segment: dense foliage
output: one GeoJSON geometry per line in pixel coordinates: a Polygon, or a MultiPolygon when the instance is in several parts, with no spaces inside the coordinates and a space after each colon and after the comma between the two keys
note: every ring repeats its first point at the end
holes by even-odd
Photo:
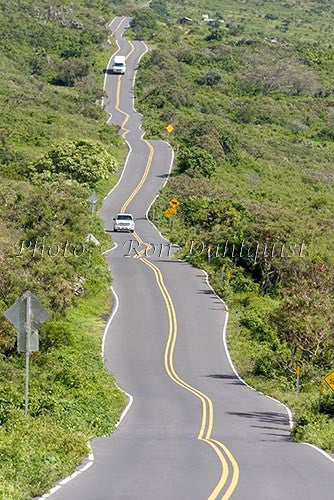
{"type": "MultiPolygon", "coordinates": [[[[39,173],[46,174],[52,178],[52,174],[63,174],[78,181],[79,183],[94,187],[100,180],[108,178],[115,168],[115,160],[105,147],[101,144],[88,140],[78,140],[63,144],[53,145],[46,155],[40,158],[31,165],[31,172],[32,176],[39,173]]],[[[46,178],[44,174],[43,179],[45,180],[46,178]]]]}
{"type": "MultiPolygon", "coordinates": [[[[327,393],[321,416],[317,414],[318,389],[322,378],[334,365],[333,294],[334,272],[334,255],[332,246],[334,197],[333,86],[334,53],[330,36],[333,5],[330,1],[226,1],[223,5],[217,0],[191,0],[181,7],[178,2],[153,0],[150,13],[155,15],[156,25],[151,21],[140,27],[152,44],[151,51],[144,59],[138,81],[137,106],[145,117],[145,127],[152,135],[166,138],[165,127],[171,122],[175,130],[169,137],[176,151],[176,167],[169,185],[165,188],[152,213],[163,230],[182,247],[182,254],[192,262],[208,270],[214,287],[231,305],[230,347],[240,370],[255,385],[287,401],[295,408],[297,421],[294,435],[334,450],[333,397],[327,393]],[[170,198],[176,196],[181,203],[176,215],[169,221],[163,216],[170,198]],[[302,368],[302,395],[298,401],[294,398],[295,368],[298,363],[302,368]],[[206,12],[213,20],[208,23],[201,19],[206,12]],[[191,18],[182,25],[179,21],[184,15],[191,18]]],[[[136,33],[139,24],[135,21],[132,28],[136,33]]]]}

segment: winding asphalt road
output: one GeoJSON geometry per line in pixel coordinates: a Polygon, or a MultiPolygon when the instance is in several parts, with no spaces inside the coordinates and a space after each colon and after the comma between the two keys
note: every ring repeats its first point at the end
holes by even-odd
{"type": "Polygon", "coordinates": [[[137,220],[135,237],[118,233],[112,235],[117,247],[106,255],[114,280],[114,288],[119,300],[119,307],[106,335],[104,347],[105,362],[121,387],[133,396],[133,404],[118,429],[109,437],[95,439],[92,444],[95,458],[93,465],[85,472],[67,483],[51,496],[55,500],[168,500],[234,499],[239,500],[334,500],[334,465],[330,460],[311,447],[291,442],[289,438],[289,420],[285,408],[277,402],[252,390],[241,381],[233,370],[224,344],[223,333],[226,323],[226,308],[211,290],[203,273],[185,263],[170,259],[166,254],[147,257],[140,252],[145,243],[167,243],[147,219],[146,212],[168,176],[173,158],[170,146],[162,141],[144,141],[141,126],[141,117],[133,108],[134,75],[140,58],[147,49],[142,42],[127,42],[121,35],[130,22],[127,18],[116,18],[111,26],[120,48],[119,54],[127,56],[127,71],[125,76],[106,75],[106,109],[111,115],[110,122],[120,125],[130,148],[130,154],[120,182],[107,198],[100,213],[109,232],[112,228],[113,215],[121,210],[133,213],[137,220]],[[138,242],[137,258],[127,257],[130,238],[138,242]]]}

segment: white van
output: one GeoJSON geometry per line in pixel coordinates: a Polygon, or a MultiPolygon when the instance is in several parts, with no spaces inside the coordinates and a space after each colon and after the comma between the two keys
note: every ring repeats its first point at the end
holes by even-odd
{"type": "Polygon", "coordinates": [[[126,68],[125,56],[115,56],[112,66],[112,72],[116,74],[125,74],[126,68]]]}

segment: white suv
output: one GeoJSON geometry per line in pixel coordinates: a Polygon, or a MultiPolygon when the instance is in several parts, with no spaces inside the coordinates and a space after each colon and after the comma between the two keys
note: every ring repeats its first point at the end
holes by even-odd
{"type": "Polygon", "coordinates": [[[120,231],[127,231],[134,232],[135,228],[135,223],[132,215],[127,213],[119,213],[114,219],[114,230],[115,232],[120,231]]]}

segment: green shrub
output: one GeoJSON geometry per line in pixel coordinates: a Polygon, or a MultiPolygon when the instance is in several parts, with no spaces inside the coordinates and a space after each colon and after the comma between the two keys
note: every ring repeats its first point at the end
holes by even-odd
{"type": "Polygon", "coordinates": [[[236,165],[239,160],[238,143],[237,139],[233,133],[227,130],[222,130],[220,134],[220,142],[223,148],[225,155],[227,159],[232,165],[236,165]]]}
{"type": "Polygon", "coordinates": [[[31,165],[31,173],[43,173],[46,171],[52,174],[64,173],[79,182],[94,186],[99,180],[107,178],[115,169],[115,160],[103,145],[89,140],[79,140],[63,144],[57,144],[44,156],[31,165]]]}
{"type": "Polygon", "coordinates": [[[330,126],[323,127],[318,134],[318,138],[322,140],[328,140],[333,141],[334,139],[334,124],[330,126]]]}
{"type": "Polygon", "coordinates": [[[222,28],[218,28],[220,29],[211,29],[209,35],[207,35],[206,40],[209,41],[220,41],[224,39],[224,32],[222,28]]]}
{"type": "Polygon", "coordinates": [[[257,111],[255,105],[252,103],[247,103],[238,109],[236,113],[236,119],[239,123],[243,123],[246,124],[251,123],[255,121],[257,115],[257,111]]]}
{"type": "Polygon", "coordinates": [[[212,155],[199,147],[195,146],[191,147],[183,148],[178,157],[178,165],[180,173],[185,172],[189,175],[193,176],[200,175],[207,177],[213,176],[216,170],[216,163],[212,155]]]}
{"type": "Polygon", "coordinates": [[[5,304],[0,300],[0,307],[1,305],[0,314],[0,353],[8,353],[13,351],[16,343],[16,332],[13,326],[9,324],[3,315],[7,308],[5,304]]]}
{"type": "Polygon", "coordinates": [[[200,83],[211,87],[215,87],[222,79],[222,78],[219,72],[215,70],[205,70],[201,79],[200,78],[200,83]]]}
{"type": "Polygon", "coordinates": [[[152,0],[152,1],[150,4],[151,9],[155,11],[159,16],[159,17],[164,19],[168,19],[169,15],[169,10],[164,0],[152,0]]]}
{"type": "Polygon", "coordinates": [[[262,343],[258,348],[255,356],[254,363],[254,369],[253,371],[255,375],[263,376],[267,378],[272,377],[276,375],[276,371],[278,367],[277,364],[277,358],[276,353],[272,350],[271,346],[266,343],[262,343]]]}
{"type": "Polygon", "coordinates": [[[265,19],[272,20],[277,20],[278,18],[278,16],[276,14],[272,13],[268,13],[264,15],[265,19]]]}
{"type": "Polygon", "coordinates": [[[320,409],[321,413],[323,413],[329,415],[334,416],[334,396],[332,392],[330,393],[324,394],[321,399],[321,404],[320,409]]]}
{"type": "Polygon", "coordinates": [[[52,83],[57,85],[72,86],[78,81],[87,76],[89,71],[89,67],[87,63],[83,60],[82,60],[73,57],[62,61],[59,63],[56,71],[56,75],[52,82],[52,83]]]}
{"type": "Polygon", "coordinates": [[[61,321],[49,321],[41,327],[40,332],[40,345],[42,350],[46,351],[51,348],[56,348],[65,345],[71,345],[73,340],[73,333],[68,323],[61,321]]]}
{"type": "Polygon", "coordinates": [[[261,317],[257,311],[252,310],[248,311],[243,314],[240,320],[240,324],[244,326],[251,332],[251,336],[256,340],[261,341],[271,341],[272,332],[268,332],[268,323],[261,317]]]}
{"type": "Polygon", "coordinates": [[[146,39],[151,37],[154,32],[157,28],[157,24],[154,12],[147,9],[140,10],[135,10],[131,23],[131,27],[138,38],[139,39],[146,39]]]}
{"type": "MultiPolygon", "coordinates": [[[[304,411],[301,415],[297,417],[295,425],[292,431],[293,438],[297,441],[301,441],[315,444],[316,445],[331,452],[334,450],[334,420],[325,415],[317,415],[309,411],[304,411]]],[[[317,401],[314,399],[314,407],[317,407],[317,401]]]]}

